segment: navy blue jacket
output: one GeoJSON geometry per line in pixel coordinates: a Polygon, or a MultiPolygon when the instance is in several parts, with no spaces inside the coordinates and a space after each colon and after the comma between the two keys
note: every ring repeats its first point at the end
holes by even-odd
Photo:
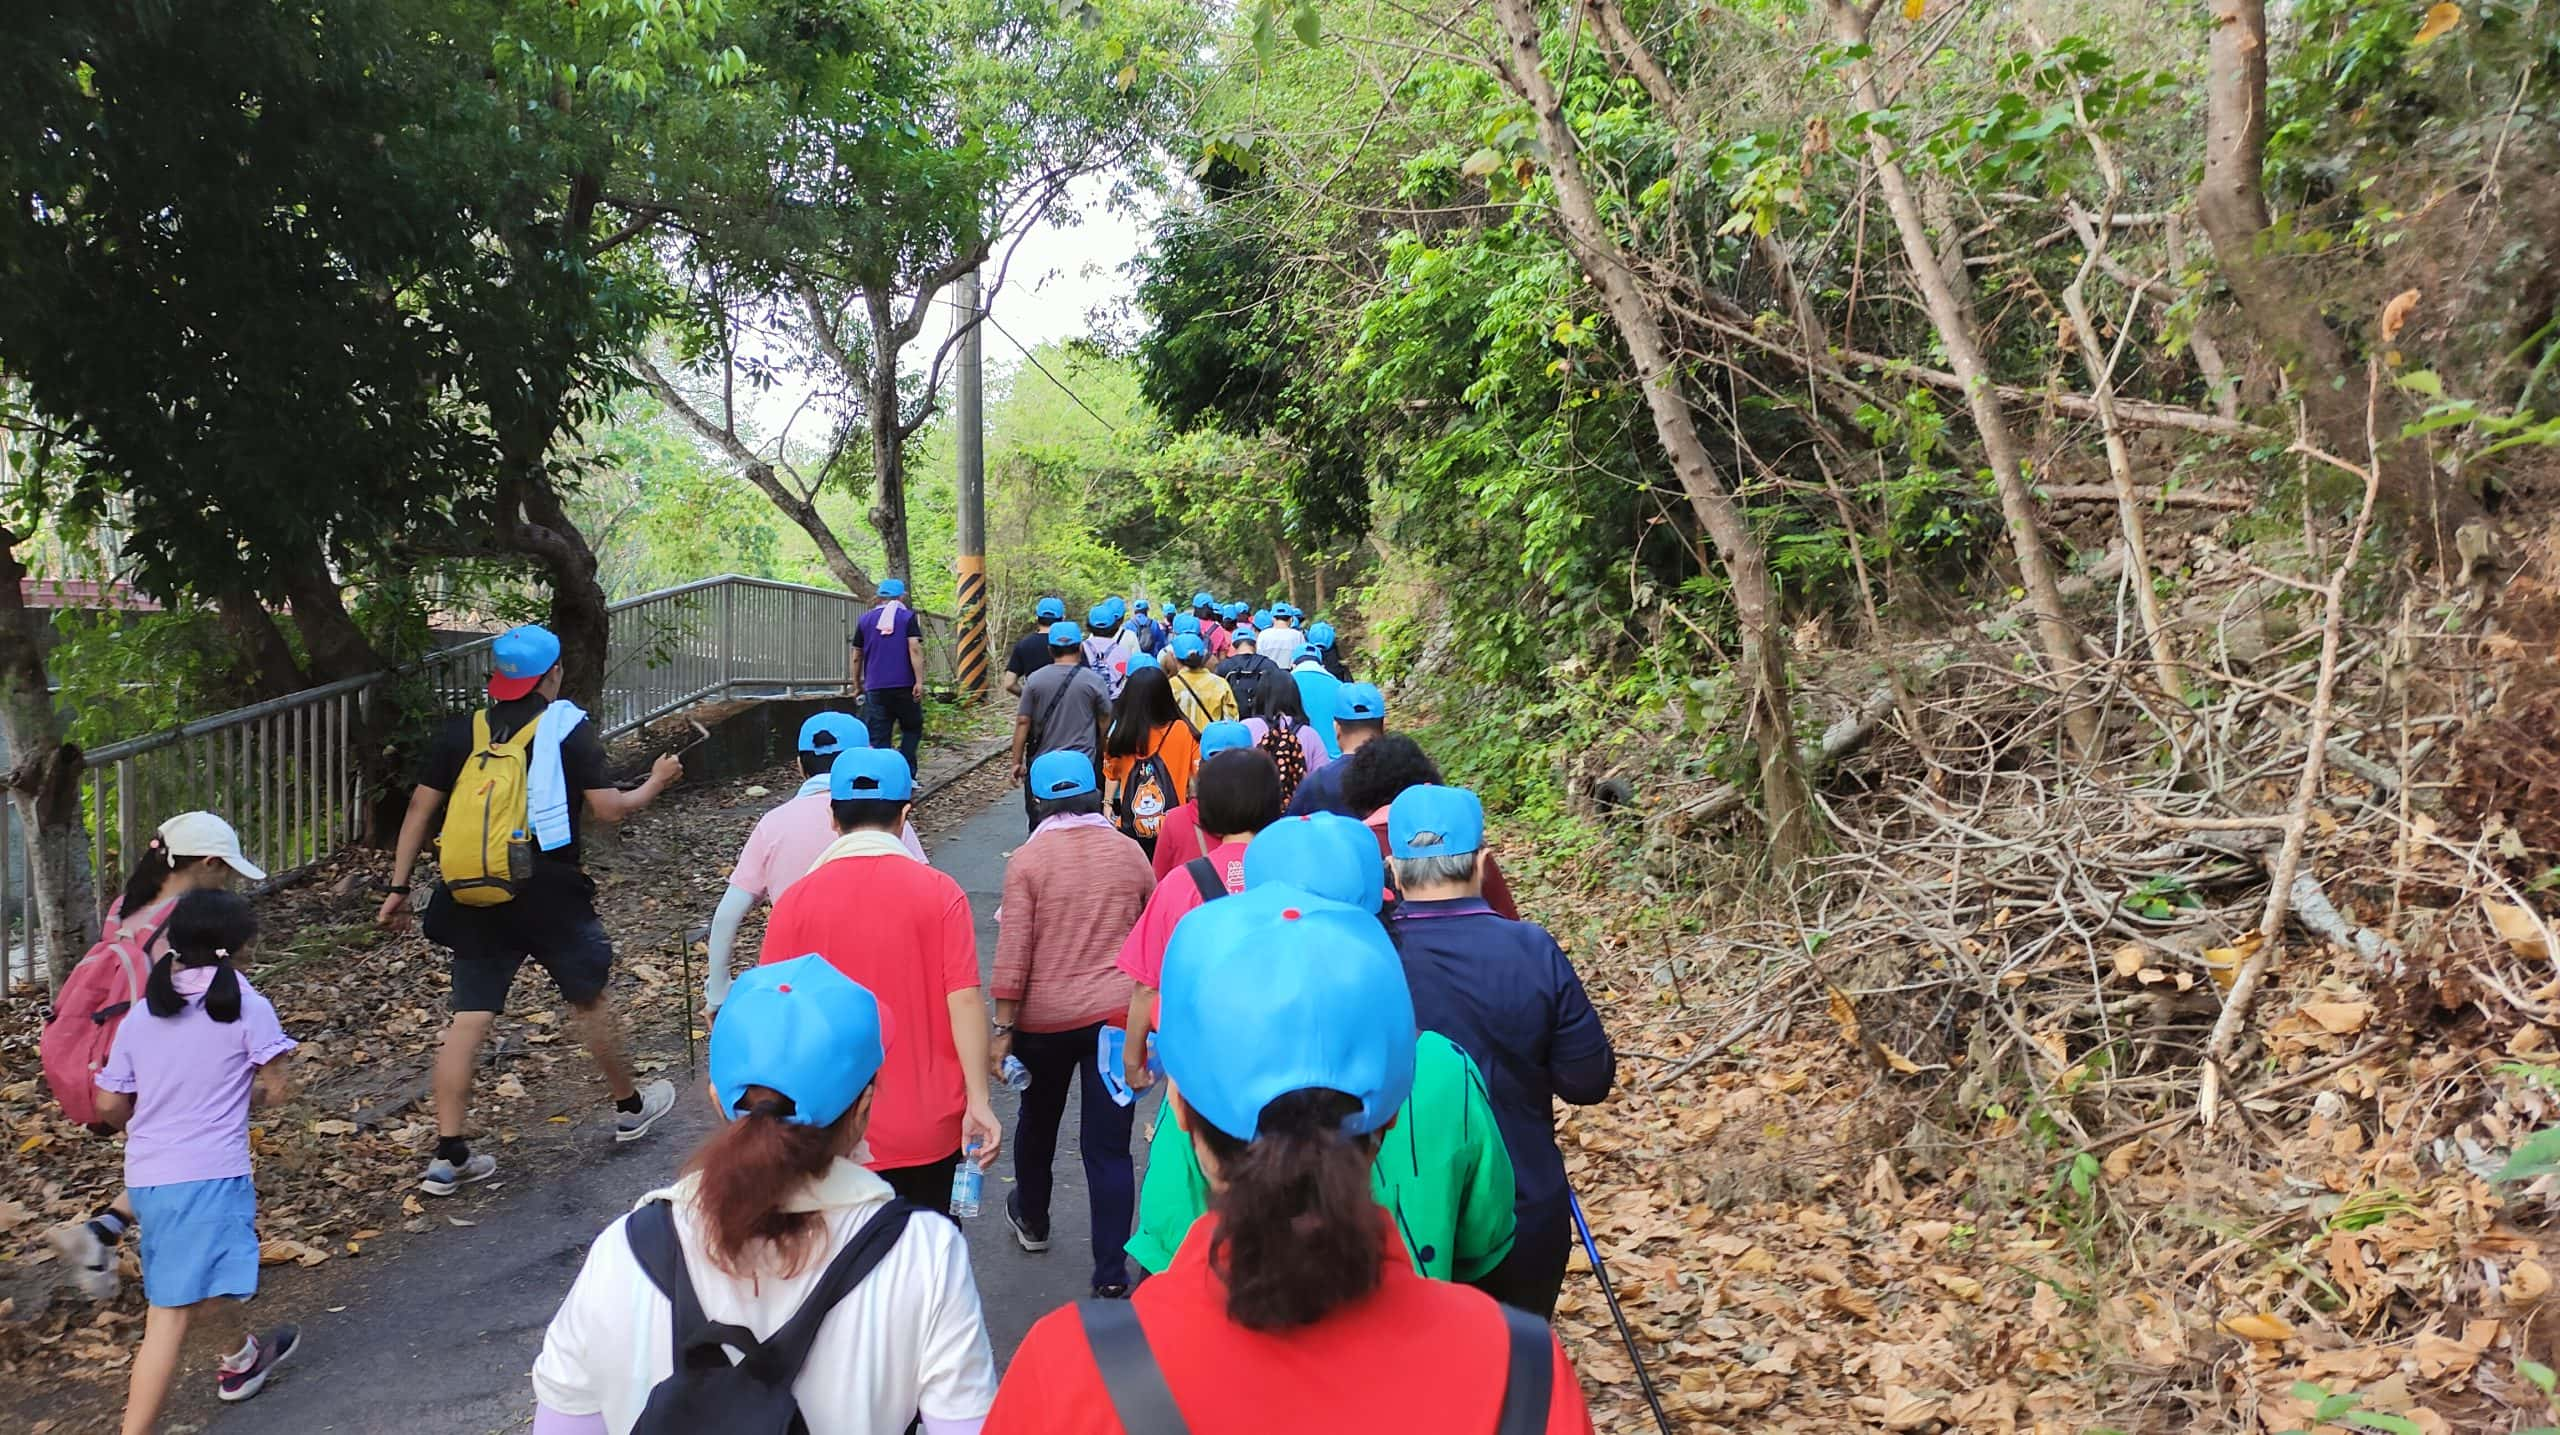
{"type": "Polygon", "coordinates": [[[1287,809],[1287,816],[1306,816],[1318,813],[1332,813],[1360,820],[1366,815],[1352,810],[1343,795],[1343,785],[1350,758],[1347,754],[1309,773],[1301,782],[1287,809]]]}
{"type": "Polygon", "coordinates": [[[1389,929],[1400,951],[1420,1028],[1442,1034],[1466,1050],[1482,1070],[1515,1172],[1518,1219],[1523,1229],[1545,1229],[1568,1220],[1566,1178],[1554,1131],[1552,1101],[1591,1105],[1606,1098],[1616,1074],[1613,1047],[1569,959],[1543,926],[1499,917],[1480,898],[1403,902],[1392,910],[1389,929]]]}

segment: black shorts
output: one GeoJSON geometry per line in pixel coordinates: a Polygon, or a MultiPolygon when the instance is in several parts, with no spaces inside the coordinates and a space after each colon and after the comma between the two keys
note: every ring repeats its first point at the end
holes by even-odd
{"type": "Polygon", "coordinates": [[[502,1011],[518,967],[530,957],[551,975],[564,1001],[575,1008],[591,1005],[603,995],[614,959],[610,941],[593,907],[593,880],[573,868],[541,873],[512,901],[489,907],[463,907],[441,887],[427,905],[421,928],[429,940],[452,951],[452,1010],[458,1013],[502,1011]]]}

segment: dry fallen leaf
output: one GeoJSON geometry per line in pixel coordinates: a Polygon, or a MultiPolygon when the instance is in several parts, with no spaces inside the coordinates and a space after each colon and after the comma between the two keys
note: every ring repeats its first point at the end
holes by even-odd
{"type": "Polygon", "coordinates": [[[2291,1339],[2295,1333],[2294,1328],[2280,1317],[2266,1313],[2249,1313],[2227,1318],[2220,1322],[2218,1328],[2225,1333],[2258,1342],[2280,1342],[2291,1339]]]}
{"type": "Polygon", "coordinates": [[[2527,1259],[2519,1264],[2509,1275],[2506,1288],[2507,1297],[2513,1304],[2524,1305],[2539,1302],[2552,1289],[2553,1279],[2549,1269],[2536,1260],[2527,1259]]]}
{"type": "Polygon", "coordinates": [[[2373,1004],[2364,1002],[2315,1002],[2305,1004],[2300,1012],[2330,1035],[2350,1035],[2364,1028],[2374,1014],[2373,1004]]]}
{"type": "Polygon", "coordinates": [[[2551,954],[2541,925],[2533,913],[2525,908],[2483,898],[2483,908],[2492,925],[2518,956],[2533,960],[2547,960],[2551,954]]]}
{"type": "Polygon", "coordinates": [[[2231,946],[2206,949],[2202,954],[2216,988],[2227,993],[2236,981],[2239,968],[2257,953],[2264,940],[2263,932],[2252,931],[2231,946]]]}
{"type": "Polygon", "coordinates": [[[2430,44],[2458,26],[2464,18],[2462,7],[2447,0],[2430,6],[2411,42],[2413,48],[2430,44]]]}
{"type": "Polygon", "coordinates": [[[1917,22],[1925,16],[1927,0],[1903,0],[1902,11],[1904,19],[1908,22],[1917,22]]]}
{"type": "Polygon", "coordinates": [[[2137,943],[2127,943],[2116,948],[2112,954],[2113,967],[2120,978],[2134,978],[2148,965],[2144,949],[2137,943]]]}

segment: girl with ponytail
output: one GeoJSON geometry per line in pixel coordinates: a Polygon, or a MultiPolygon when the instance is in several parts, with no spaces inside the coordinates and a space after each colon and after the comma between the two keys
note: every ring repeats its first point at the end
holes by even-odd
{"type": "Polygon", "coordinates": [[[1176,1432],[1394,1431],[1401,1435],[1489,1435],[1514,1429],[1588,1435],[1593,1428],[1573,1370],[1546,1324],[1470,1288],[1423,1278],[1371,1184],[1372,1161],[1414,1082],[1417,1024],[1399,956],[1374,914],[1271,882],[1192,912],[1176,929],[1164,957],[1158,1049],[1169,1085],[1168,1110],[1192,1144],[1212,1200],[1167,1267],[1124,1303],[1093,1301],[1040,1320],[1015,1356],[985,1426],[986,1435],[1166,1435],[1176,1432]]]}
{"type": "MultiPolygon", "coordinates": [[[[133,1362],[123,1435],[144,1435],[153,1428],[175,1377],[185,1333],[195,1313],[220,1299],[248,1299],[256,1293],[260,1260],[248,1138],[249,1112],[285,1099],[287,1055],[297,1044],[283,1032],[273,1006],[236,970],[258,932],[255,914],[245,897],[216,890],[195,890],[177,899],[165,928],[168,946],[153,964],[142,1007],[122,1022],[97,1081],[99,1118],[126,1131],[125,1180],[128,1197],[140,1218],[143,1280],[148,1306],[141,1348],[133,1362]]],[[[248,1339],[217,1371],[217,1394],[227,1402],[250,1398],[298,1343],[298,1331],[289,1325],[248,1339]]]]}

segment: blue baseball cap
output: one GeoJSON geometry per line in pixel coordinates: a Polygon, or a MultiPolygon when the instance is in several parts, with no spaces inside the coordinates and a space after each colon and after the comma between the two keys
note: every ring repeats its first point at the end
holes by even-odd
{"type": "Polygon", "coordinates": [[[1319,648],[1329,648],[1335,645],[1336,637],[1335,629],[1329,623],[1318,621],[1310,626],[1306,633],[1306,641],[1319,648]]]}
{"type": "Polygon", "coordinates": [[[1149,600],[1139,599],[1134,603],[1134,610],[1140,614],[1147,614],[1150,609],[1149,600]]]}
{"type": "Polygon", "coordinates": [[[1125,615],[1128,610],[1126,600],[1118,595],[1112,595],[1105,599],[1104,605],[1112,614],[1115,621],[1120,617],[1125,615]]]}
{"type": "Polygon", "coordinates": [[[1089,628],[1099,631],[1114,626],[1116,616],[1108,602],[1095,605],[1089,610],[1087,624],[1089,628]]]}
{"type": "Polygon", "coordinates": [[[1202,625],[1196,615],[1184,613],[1173,619],[1173,631],[1176,635],[1187,633],[1198,635],[1202,630],[1202,625]]]}
{"type": "Polygon", "coordinates": [[[1347,683],[1342,686],[1338,695],[1334,715],[1335,721],[1380,721],[1386,717],[1386,702],[1380,689],[1372,683],[1347,683]]]}
{"type": "Polygon", "coordinates": [[[1239,645],[1258,646],[1258,630],[1249,619],[1240,619],[1231,634],[1231,641],[1239,645]]]}
{"type": "Polygon", "coordinates": [[[833,755],[852,748],[867,748],[869,743],[866,725],[846,713],[832,711],[821,711],[806,720],[799,731],[798,751],[815,755],[833,755]]]}
{"type": "Polygon", "coordinates": [[[1086,754],[1072,749],[1047,752],[1035,759],[1029,767],[1028,786],[1032,798],[1044,800],[1072,797],[1096,792],[1097,784],[1093,762],[1086,754]]]}
{"type": "Polygon", "coordinates": [[[910,800],[913,795],[913,776],[903,755],[894,749],[872,749],[867,747],[850,751],[839,757],[832,771],[829,788],[831,800],[910,800]]]}
{"type": "Polygon", "coordinates": [[[1283,602],[1274,606],[1273,611],[1277,615],[1294,620],[1303,616],[1303,612],[1294,603],[1283,602]]]}
{"type": "Polygon", "coordinates": [[[1205,655],[1207,648],[1205,641],[1197,631],[1177,633],[1169,649],[1177,660],[1187,660],[1193,657],[1205,655]]]}
{"type": "Polygon", "coordinates": [[[904,580],[892,577],[884,580],[878,584],[876,591],[879,597],[895,599],[904,597],[907,592],[907,586],[904,580]]]}
{"type": "Polygon", "coordinates": [[[540,625],[521,625],[500,634],[492,644],[493,671],[488,681],[488,693],[493,700],[508,701],[527,696],[560,661],[561,647],[557,637],[540,625]]]}
{"type": "Polygon", "coordinates": [[[1198,908],[1175,927],[1163,962],[1158,1047],[1165,1069],[1190,1107],[1219,1130],[1248,1141],[1258,1134],[1262,1111],[1275,1097],[1310,1088],[1345,1092],[1361,1104],[1342,1124],[1346,1134],[1364,1135],[1386,1126],[1412,1091],[1417,1031],[1411,997],[1397,951],[1374,915],[1287,884],[1273,884],[1198,908]]]}
{"type": "Polygon", "coordinates": [[[1254,747],[1255,740],[1249,727],[1244,722],[1233,720],[1221,720],[1210,723],[1202,729],[1198,741],[1199,755],[1202,761],[1225,751],[1254,747]]]}
{"type": "Polygon", "coordinates": [[[1252,622],[1256,628],[1266,628],[1270,626],[1273,620],[1274,610],[1268,609],[1255,610],[1252,616],[1252,622]]]}
{"type": "Polygon", "coordinates": [[[1374,914],[1382,908],[1385,872],[1375,833],[1364,823],[1330,812],[1284,819],[1264,829],[1248,846],[1243,870],[1247,889],[1270,884],[1287,884],[1374,914]]]}
{"type": "Polygon", "coordinates": [[[1403,860],[1472,854],[1482,849],[1485,829],[1484,812],[1480,798],[1469,789],[1441,785],[1417,785],[1398,795],[1390,806],[1388,830],[1391,854],[1403,860]]]}
{"type": "Polygon", "coordinates": [[[1215,602],[1214,595],[1204,590],[1195,594],[1192,600],[1192,606],[1196,608],[1213,606],[1215,602]]]}
{"type": "Polygon", "coordinates": [[[1064,619],[1066,615],[1066,607],[1063,599],[1054,596],[1041,599],[1036,608],[1036,619],[1044,622],[1064,619]]]}
{"type": "Polygon", "coordinates": [[[1047,641],[1052,648],[1065,648],[1079,645],[1083,641],[1084,631],[1071,621],[1059,621],[1051,625],[1047,631],[1047,641]]]}
{"type": "Polygon", "coordinates": [[[782,1119],[807,1126],[829,1126],[850,1110],[884,1062],[886,1014],[873,994],[814,953],[753,968],[737,978],[722,1006],[709,1041],[708,1075],[726,1116],[736,1118],[748,1087],[766,1087],[789,1099],[793,1110],[782,1119]]]}

